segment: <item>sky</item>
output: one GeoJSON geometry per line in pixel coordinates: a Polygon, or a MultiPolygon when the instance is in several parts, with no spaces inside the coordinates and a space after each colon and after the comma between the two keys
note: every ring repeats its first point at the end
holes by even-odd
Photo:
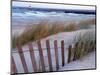
{"type": "Polygon", "coordinates": [[[93,6],[85,6],[73,5],[69,5],[65,4],[67,5],[59,4],[53,4],[41,3],[27,2],[19,2],[13,1],[12,4],[12,6],[17,6],[24,7],[28,7],[41,8],[46,8],[59,9],[77,9],[84,10],[82,9],[89,10],[95,10],[95,7],[93,6]]]}

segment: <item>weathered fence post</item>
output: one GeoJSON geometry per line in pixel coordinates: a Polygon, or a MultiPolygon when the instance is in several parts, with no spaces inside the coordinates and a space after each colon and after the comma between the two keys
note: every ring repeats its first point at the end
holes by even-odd
{"type": "Polygon", "coordinates": [[[78,44],[77,53],[77,57],[75,58],[80,59],[82,52],[83,48],[82,45],[83,47],[83,42],[79,42],[78,44]]]}
{"type": "Polygon", "coordinates": [[[62,59],[62,65],[63,67],[65,62],[64,57],[64,40],[62,40],[61,43],[61,47],[62,59]]]}
{"type": "Polygon", "coordinates": [[[92,41],[90,43],[90,48],[89,52],[93,51],[95,48],[95,43],[96,42],[92,41]]]}
{"type": "Polygon", "coordinates": [[[39,41],[37,42],[38,46],[39,54],[42,67],[42,71],[46,71],[45,68],[44,60],[42,48],[41,46],[41,42],[39,41]]]}
{"type": "Polygon", "coordinates": [[[96,51],[96,40],[94,40],[94,47],[93,47],[96,51]]]}
{"type": "Polygon", "coordinates": [[[75,44],[74,51],[74,55],[73,60],[74,62],[77,58],[77,54],[78,42],[75,44]]]}
{"type": "Polygon", "coordinates": [[[68,61],[67,62],[69,63],[71,59],[71,53],[72,45],[69,45],[68,52],[68,61]]]}
{"type": "Polygon", "coordinates": [[[81,58],[84,54],[84,49],[85,47],[84,42],[81,42],[81,52],[80,56],[81,58]]]}
{"type": "Polygon", "coordinates": [[[88,54],[91,50],[92,44],[94,42],[90,41],[89,42],[88,54]]]}
{"type": "Polygon", "coordinates": [[[96,40],[93,41],[93,45],[92,49],[95,50],[96,50],[96,40]]]}
{"type": "Polygon", "coordinates": [[[37,68],[36,61],[34,53],[34,50],[32,44],[33,43],[29,43],[29,50],[32,63],[33,68],[35,73],[36,72],[38,71],[37,68]]]}
{"type": "Polygon", "coordinates": [[[84,54],[87,54],[89,49],[89,41],[86,41],[85,44],[85,50],[84,54]]]}
{"type": "Polygon", "coordinates": [[[24,70],[25,73],[28,73],[28,69],[27,66],[23,52],[23,51],[20,44],[17,43],[17,46],[20,58],[21,58],[21,60],[24,70]]]}
{"type": "Polygon", "coordinates": [[[56,70],[60,69],[59,68],[59,64],[58,55],[58,51],[57,40],[55,40],[54,43],[55,54],[56,64],[56,70]]]}
{"type": "Polygon", "coordinates": [[[50,45],[49,40],[46,40],[47,53],[48,57],[49,69],[51,71],[53,71],[52,64],[52,62],[50,50],[50,45]]]}
{"type": "Polygon", "coordinates": [[[10,74],[14,74],[18,72],[17,69],[13,56],[11,56],[11,72],[14,72],[10,74]]]}

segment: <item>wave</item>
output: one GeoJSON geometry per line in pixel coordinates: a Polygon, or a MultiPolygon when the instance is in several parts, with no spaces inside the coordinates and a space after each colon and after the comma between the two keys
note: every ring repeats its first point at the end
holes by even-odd
{"type": "Polygon", "coordinates": [[[57,21],[55,20],[59,21],[57,20],[62,21],[79,21],[83,19],[95,18],[94,17],[96,16],[92,14],[88,15],[90,14],[81,14],[71,13],[57,12],[52,11],[54,12],[46,12],[40,11],[42,12],[38,11],[26,11],[28,12],[19,13],[13,12],[12,15],[13,21],[19,21],[23,22],[27,21],[29,24],[30,20],[31,22],[35,21],[33,22],[37,21],[44,20],[44,19],[52,21],[57,21]]]}

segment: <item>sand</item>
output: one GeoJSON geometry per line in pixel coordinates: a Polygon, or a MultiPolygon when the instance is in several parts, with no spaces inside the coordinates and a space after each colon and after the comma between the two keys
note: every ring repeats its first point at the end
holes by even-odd
{"type": "MultiPolygon", "coordinates": [[[[53,71],[56,71],[56,66],[55,59],[54,55],[55,56],[54,48],[53,44],[54,40],[58,40],[58,48],[59,46],[58,50],[59,58],[59,63],[60,69],[59,69],[60,71],[64,70],[68,70],[81,69],[86,69],[95,68],[95,52],[93,52],[84,57],[80,60],[75,61],[70,63],[69,65],[67,62],[68,54],[68,50],[66,50],[67,49],[69,45],[73,45],[75,43],[74,38],[74,37],[79,35],[81,31],[82,33],[83,34],[88,31],[93,31],[94,33],[94,29],[82,29],[84,30],[79,30],[71,32],[64,32],[49,36],[41,40],[42,45],[42,49],[43,48],[46,48],[45,43],[45,42],[48,38],[50,41],[50,47],[52,48],[51,51],[52,60],[53,66],[53,71]],[[65,54],[66,52],[65,57],[65,64],[66,64],[63,68],[61,65],[61,59],[62,61],[61,54],[61,47],[60,49],[61,45],[60,47],[61,43],[60,44],[61,40],[64,40],[65,42],[65,49],[64,47],[65,51],[65,54]]],[[[25,58],[28,68],[29,72],[34,72],[34,70],[33,70],[31,61],[29,52],[26,50],[28,50],[28,46],[26,45],[24,46],[23,47],[23,51],[25,51],[24,54],[25,58]]],[[[13,53],[12,54],[14,58],[16,65],[17,65],[18,73],[24,73],[24,72],[21,61],[19,57],[19,55],[16,50],[11,52],[13,53]]],[[[39,55],[36,42],[33,42],[33,47],[35,51],[35,56],[37,64],[38,68],[40,63],[39,56],[39,55]]],[[[45,61],[46,70],[49,71],[48,62],[47,56],[47,52],[46,49],[44,49],[43,52],[44,57],[45,61]]]]}

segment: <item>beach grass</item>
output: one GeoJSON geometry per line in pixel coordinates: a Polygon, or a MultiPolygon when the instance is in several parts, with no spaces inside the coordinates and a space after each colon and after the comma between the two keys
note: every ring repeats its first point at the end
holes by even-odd
{"type": "Polygon", "coordinates": [[[77,39],[75,38],[78,43],[78,46],[76,51],[77,59],[81,58],[83,56],[91,51],[94,51],[94,49],[96,45],[95,41],[96,43],[95,35],[95,31],[93,29],[92,31],[88,31],[83,34],[81,32],[79,36],[77,36],[77,39]],[[93,48],[93,49],[92,50],[92,48],[93,48]]]}
{"type": "Polygon", "coordinates": [[[83,20],[78,23],[78,24],[80,27],[80,29],[84,29],[82,28],[86,29],[90,27],[92,25],[96,25],[96,19],[94,18],[91,19],[83,20]]]}
{"type": "Polygon", "coordinates": [[[50,23],[46,22],[40,22],[39,24],[35,25],[32,26],[25,29],[23,33],[19,36],[17,37],[15,36],[12,38],[13,42],[13,47],[15,47],[15,44],[14,43],[18,42],[22,45],[23,45],[31,41],[34,41],[39,40],[48,36],[51,35],[61,32],[69,31],[73,31],[76,30],[76,27],[74,23],[72,23],[68,25],[66,23],[54,22],[50,23]]]}
{"type": "MultiPolygon", "coordinates": [[[[40,40],[48,36],[58,33],[63,32],[67,32],[74,31],[78,29],[77,23],[75,22],[68,23],[66,22],[57,22],[59,21],[53,22],[46,21],[42,21],[38,23],[38,24],[27,27],[25,29],[21,35],[17,36],[13,36],[12,41],[12,48],[15,48],[15,46],[17,42],[21,44],[22,45],[29,43],[27,42],[33,41],[40,40]]],[[[83,21],[82,20],[79,24],[85,25],[86,24],[90,25],[88,24],[94,24],[95,23],[93,18],[92,20],[91,20],[86,20],[89,22],[83,21]]]]}

